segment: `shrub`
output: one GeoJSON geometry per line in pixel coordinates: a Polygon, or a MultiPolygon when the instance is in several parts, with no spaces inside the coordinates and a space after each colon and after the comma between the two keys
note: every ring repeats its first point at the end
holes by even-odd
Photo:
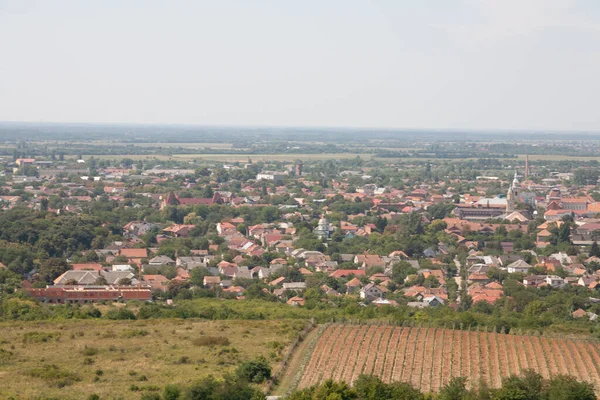
{"type": "Polygon", "coordinates": [[[10,362],[14,355],[14,353],[10,351],[2,349],[0,349],[0,366],[3,365],[8,364],[6,363],[10,362]]]}
{"type": "Polygon", "coordinates": [[[98,349],[93,347],[87,347],[87,344],[82,351],[81,351],[84,356],[93,356],[97,354],[98,354],[98,349]]]}
{"type": "Polygon", "coordinates": [[[149,335],[149,331],[142,329],[128,329],[123,331],[121,336],[125,338],[142,337],[149,335]]]}
{"type": "Polygon", "coordinates": [[[83,362],[83,365],[92,365],[96,362],[95,361],[94,359],[90,357],[86,357],[83,362]]]}
{"type": "Polygon", "coordinates": [[[163,394],[163,399],[166,400],[177,400],[180,398],[181,392],[178,386],[173,384],[167,384],[164,389],[163,394]]]}
{"type": "Polygon", "coordinates": [[[135,314],[130,310],[125,308],[113,308],[106,312],[105,317],[110,320],[135,320],[136,318],[135,314]]]}
{"type": "Polygon", "coordinates": [[[77,374],[67,371],[62,370],[57,365],[51,364],[53,365],[43,365],[26,371],[27,375],[32,377],[39,378],[44,380],[50,384],[53,384],[58,387],[62,387],[73,384],[73,383],[82,380],[77,374]]]}
{"type": "Polygon", "coordinates": [[[88,396],[87,400],[100,400],[100,396],[97,394],[92,394],[88,396]]]}
{"type": "Polygon", "coordinates": [[[42,332],[32,331],[34,332],[28,332],[24,334],[23,339],[23,343],[27,344],[38,343],[44,343],[48,342],[52,340],[58,340],[60,337],[60,333],[56,333],[42,332]]]}
{"type": "Polygon", "coordinates": [[[197,338],[192,340],[192,344],[196,346],[215,346],[219,345],[224,346],[228,346],[230,343],[229,339],[225,337],[206,336],[204,337],[197,338]]]}
{"type": "Polygon", "coordinates": [[[236,375],[240,378],[248,382],[257,383],[261,383],[271,378],[271,368],[269,362],[263,357],[261,356],[253,360],[247,361],[240,365],[237,370],[236,375]]]}

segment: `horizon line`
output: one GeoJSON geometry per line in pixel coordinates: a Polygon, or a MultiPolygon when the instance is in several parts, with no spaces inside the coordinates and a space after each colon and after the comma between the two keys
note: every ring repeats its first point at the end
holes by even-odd
{"type": "Polygon", "coordinates": [[[393,131],[404,132],[415,131],[449,133],[492,133],[497,134],[528,133],[539,134],[544,133],[563,134],[567,133],[574,134],[600,134],[600,130],[575,130],[571,131],[562,129],[536,128],[515,128],[511,129],[493,128],[440,128],[406,127],[380,127],[358,126],[328,125],[319,126],[317,125],[271,125],[217,124],[182,123],[148,122],[90,122],[72,121],[68,122],[60,121],[33,121],[11,120],[0,120],[0,125],[75,125],[98,126],[116,126],[149,127],[153,126],[164,127],[186,127],[209,128],[272,129],[312,129],[316,130],[321,129],[366,131],[370,130],[377,131],[393,131]]]}

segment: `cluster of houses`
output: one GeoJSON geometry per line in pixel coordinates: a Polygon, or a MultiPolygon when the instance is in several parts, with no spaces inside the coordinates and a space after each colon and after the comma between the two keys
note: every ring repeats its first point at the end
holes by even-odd
{"type": "MultiPolygon", "coordinates": [[[[495,270],[523,274],[522,285],[536,288],[547,286],[558,289],[570,284],[596,289],[600,275],[591,272],[589,265],[600,261],[590,256],[582,263],[562,253],[543,258],[533,251],[527,263],[522,254],[516,254],[513,241],[500,242],[502,256],[485,256],[485,245],[466,239],[472,233],[492,236],[499,229],[530,234],[530,223],[542,209],[545,222],[535,228],[535,246],[540,251],[549,245],[564,216],[573,216],[576,226],[571,233],[571,242],[577,246],[591,246],[600,235],[600,203],[592,198],[594,187],[575,187],[569,184],[568,176],[553,175],[552,179],[530,179],[528,170],[522,182],[517,175],[507,181],[508,191],[494,197],[485,196],[495,179],[481,176],[468,194],[456,189],[466,181],[459,179],[408,185],[403,189],[373,184],[371,168],[343,171],[325,187],[305,173],[301,163],[288,163],[283,171],[265,170],[233,189],[230,183],[211,178],[212,195],[208,197],[190,197],[179,192],[195,188],[194,170],[154,167],[144,170],[122,166],[95,169],[96,176],[91,176],[82,159],[71,165],[40,164],[34,159],[19,159],[3,190],[9,194],[14,184],[25,185],[26,198],[15,195],[0,196],[0,206],[10,208],[20,204],[57,213],[83,213],[86,206],[100,195],[132,207],[143,207],[128,195],[133,192],[148,199],[154,208],[224,205],[230,207],[264,207],[275,196],[289,195],[289,201],[278,205],[282,216],[275,222],[250,225],[241,217],[224,218],[213,227],[223,244],[210,243],[207,249],[191,249],[189,254],[170,257],[161,252],[161,243],[174,238],[196,237],[195,223],[163,224],[145,221],[132,221],[123,226],[122,239],[96,251],[101,263],[75,264],[46,288],[24,287],[35,297],[48,303],[89,302],[112,300],[151,300],[155,291],[167,291],[174,285],[188,283],[195,268],[206,270],[203,282],[204,288],[215,288],[243,300],[245,289],[241,280],[255,280],[266,283],[267,291],[294,306],[303,306],[307,278],[315,274],[335,279],[337,284],[319,286],[325,296],[355,296],[363,303],[394,306],[403,295],[410,307],[421,308],[449,304],[448,280],[456,280],[459,286],[465,278],[472,301],[493,303],[504,295],[503,287],[489,272],[495,270]],[[407,214],[417,214],[425,226],[431,222],[426,210],[440,204],[453,205],[452,214],[444,218],[444,233],[470,252],[466,264],[457,276],[447,276],[447,257],[451,251],[445,243],[428,248],[423,253],[409,257],[400,248],[387,255],[371,254],[367,248],[361,254],[340,254],[335,260],[325,252],[297,248],[297,221],[313,223],[311,232],[325,244],[338,234],[345,240],[381,233],[366,217],[377,216],[391,223],[407,214]],[[337,221],[324,201],[341,197],[351,203],[370,203],[370,209],[346,215],[343,221],[337,221]],[[401,288],[392,279],[393,264],[408,262],[416,272],[407,278],[401,288]],[[144,248],[142,237],[150,233],[156,236],[156,248],[144,248]],[[59,208],[44,204],[44,200],[59,195],[63,200],[59,208]],[[18,175],[26,165],[39,169],[37,176],[18,175]],[[267,254],[279,254],[267,264],[252,262],[267,254]],[[177,179],[181,190],[160,190],[177,179]],[[170,278],[160,273],[160,267],[171,267],[170,278]],[[236,256],[225,260],[222,254],[226,251],[236,256]]],[[[248,167],[223,165],[229,172],[248,167]]]]}

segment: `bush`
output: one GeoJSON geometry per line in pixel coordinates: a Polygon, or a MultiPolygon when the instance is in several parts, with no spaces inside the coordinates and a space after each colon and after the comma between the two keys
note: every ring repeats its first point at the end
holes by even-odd
{"type": "Polygon", "coordinates": [[[86,357],[83,362],[83,365],[92,365],[96,362],[95,361],[94,359],[90,357],[86,357]]]}
{"type": "Polygon", "coordinates": [[[111,308],[110,310],[106,312],[105,317],[110,320],[135,320],[136,318],[135,314],[130,310],[126,308],[111,308]]]}
{"type": "Polygon", "coordinates": [[[48,342],[52,340],[58,340],[60,337],[60,333],[56,333],[42,332],[32,331],[34,332],[28,332],[24,334],[23,339],[23,343],[27,344],[38,343],[44,343],[48,342]]]}
{"type": "Polygon", "coordinates": [[[14,353],[10,351],[2,349],[0,349],[0,366],[4,365],[10,362],[14,356],[14,353]]]}
{"type": "Polygon", "coordinates": [[[196,382],[182,392],[181,400],[194,400],[198,399],[207,400],[245,400],[252,399],[254,400],[265,399],[264,395],[259,389],[252,386],[247,382],[236,378],[235,376],[225,376],[223,380],[217,380],[211,375],[196,382]]]}
{"type": "Polygon", "coordinates": [[[229,338],[223,337],[206,336],[204,337],[197,338],[192,340],[192,344],[196,346],[218,346],[216,345],[224,346],[228,346],[230,343],[229,338]]]}
{"type": "Polygon", "coordinates": [[[266,358],[261,356],[253,360],[247,361],[238,367],[236,374],[238,377],[248,382],[257,383],[261,383],[271,378],[271,368],[269,363],[266,358]]]}
{"type": "Polygon", "coordinates": [[[67,371],[61,370],[57,365],[51,364],[53,365],[43,365],[39,367],[31,369],[26,371],[26,375],[33,377],[42,379],[49,383],[49,384],[53,384],[59,388],[73,384],[73,383],[82,380],[77,374],[67,371]]]}
{"type": "Polygon", "coordinates": [[[142,337],[149,335],[149,331],[142,329],[126,329],[128,330],[124,330],[121,336],[125,338],[142,337]]]}
{"type": "Polygon", "coordinates": [[[163,399],[166,400],[177,400],[180,398],[181,392],[178,386],[171,384],[167,384],[163,392],[163,399]]]}
{"type": "Polygon", "coordinates": [[[84,356],[93,356],[97,354],[98,354],[98,349],[93,347],[87,347],[87,344],[82,351],[81,351],[84,356]]]}

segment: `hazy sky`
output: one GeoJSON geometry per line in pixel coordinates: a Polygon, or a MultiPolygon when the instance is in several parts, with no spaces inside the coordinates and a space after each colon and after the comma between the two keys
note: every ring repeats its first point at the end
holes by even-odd
{"type": "Polygon", "coordinates": [[[163,1],[139,0],[56,1],[0,0],[0,121],[22,121],[180,123],[196,124],[429,128],[600,130],[600,0],[415,0],[363,1],[345,0],[261,0],[163,1]]]}

